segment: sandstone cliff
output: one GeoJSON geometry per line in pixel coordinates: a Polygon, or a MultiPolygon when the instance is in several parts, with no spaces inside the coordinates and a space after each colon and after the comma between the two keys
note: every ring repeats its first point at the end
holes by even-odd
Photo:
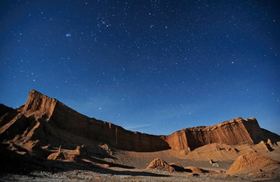
{"type": "Polygon", "coordinates": [[[183,150],[187,152],[201,146],[212,143],[221,143],[230,145],[247,144],[254,144],[260,141],[269,139],[274,142],[279,140],[279,136],[266,130],[261,129],[256,119],[246,119],[238,118],[218,124],[213,126],[188,128],[175,132],[167,136],[158,136],[129,131],[119,126],[106,122],[85,116],[79,113],[53,98],[50,98],[32,89],[29,94],[28,98],[25,104],[17,110],[0,105],[0,141],[10,145],[21,146],[25,151],[29,151],[47,145],[58,147],[74,148],[81,145],[85,145],[92,148],[105,143],[112,147],[124,150],[129,150],[142,152],[147,151],[157,151],[170,149],[177,150],[183,150]]]}
{"type": "MultiPolygon", "coordinates": [[[[87,144],[94,142],[106,143],[114,147],[125,150],[142,151],[154,151],[168,149],[169,147],[167,143],[159,136],[150,135],[137,132],[128,131],[121,127],[108,122],[97,120],[83,115],[70,108],[57,100],[46,96],[32,89],[29,94],[27,101],[22,107],[18,109],[17,113],[9,122],[5,119],[1,119],[0,132],[0,138],[7,140],[8,139],[12,139],[22,144],[31,139],[34,141],[39,142],[43,145],[52,144],[57,146],[60,145],[69,145],[69,143],[78,145],[87,144]]],[[[8,109],[3,106],[3,113],[8,109]]]]}
{"type": "Polygon", "coordinates": [[[199,147],[207,144],[216,143],[226,144],[231,145],[250,144],[254,144],[258,143],[263,140],[271,139],[274,143],[279,140],[279,136],[275,134],[261,128],[260,127],[256,119],[254,118],[245,119],[241,118],[237,118],[232,120],[223,122],[212,126],[208,126],[188,128],[175,132],[170,135],[166,137],[166,140],[169,144],[172,149],[181,150],[192,150],[199,147]]]}

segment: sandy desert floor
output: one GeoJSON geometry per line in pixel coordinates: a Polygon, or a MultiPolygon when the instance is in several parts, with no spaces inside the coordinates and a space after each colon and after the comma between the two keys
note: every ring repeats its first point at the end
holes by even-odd
{"type": "MultiPolygon", "coordinates": [[[[208,152],[204,151],[204,148],[199,148],[188,155],[184,155],[170,150],[158,152],[133,152],[114,150],[114,158],[110,158],[96,159],[105,164],[99,168],[85,169],[69,168],[70,163],[64,162],[60,165],[66,170],[58,171],[45,171],[35,170],[28,173],[16,174],[9,173],[3,174],[0,176],[1,181],[176,181],[180,182],[183,181],[259,181],[280,181],[280,169],[274,171],[274,177],[264,174],[259,176],[245,175],[246,176],[238,175],[230,175],[226,174],[226,171],[234,161],[229,158],[235,159],[235,156],[228,156],[225,158],[222,156],[226,155],[223,150],[216,150],[216,145],[211,145],[206,148],[208,152]],[[208,172],[172,172],[172,173],[165,171],[153,169],[146,169],[146,167],[153,158],[161,158],[171,164],[172,163],[181,166],[191,166],[206,170],[208,172]],[[217,160],[220,166],[213,167],[209,162],[209,158],[217,160]],[[201,160],[197,159],[200,155],[201,160]],[[111,164],[117,164],[121,166],[113,165],[111,164]]],[[[275,160],[279,161],[280,151],[280,146],[275,146],[273,151],[268,152],[264,150],[260,144],[253,146],[244,145],[235,147],[241,152],[252,150],[257,150],[261,153],[275,160]]]]}
{"type": "MultiPolygon", "coordinates": [[[[27,175],[21,175],[9,174],[1,177],[1,181],[61,181],[136,181],[134,182],[141,181],[172,181],[176,182],[187,181],[192,181],[196,182],[205,181],[252,181],[249,179],[245,179],[245,178],[223,175],[211,176],[206,174],[201,175],[197,176],[192,176],[191,174],[181,173],[176,172],[172,174],[168,173],[169,172],[156,171],[133,169],[126,170],[120,169],[113,169],[121,172],[117,175],[109,174],[100,174],[99,172],[79,170],[75,170],[71,171],[54,173],[46,172],[33,172],[27,175]]],[[[273,180],[277,182],[277,179],[273,180]]]]}

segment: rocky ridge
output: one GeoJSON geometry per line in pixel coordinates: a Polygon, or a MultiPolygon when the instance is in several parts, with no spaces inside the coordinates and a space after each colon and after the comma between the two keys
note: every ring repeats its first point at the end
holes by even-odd
{"type": "Polygon", "coordinates": [[[109,122],[105,122],[94,118],[90,118],[79,113],[55,99],[42,94],[35,90],[31,90],[25,104],[21,107],[15,110],[1,104],[0,111],[1,115],[0,122],[0,138],[1,142],[13,144],[21,147],[30,152],[35,147],[49,145],[57,147],[70,147],[74,148],[81,145],[85,145],[95,147],[100,144],[106,143],[110,146],[118,149],[145,152],[157,151],[170,149],[175,150],[182,150],[188,152],[204,145],[215,143],[220,143],[229,145],[250,144],[255,144],[261,141],[269,139],[273,142],[279,140],[279,136],[261,128],[255,118],[244,119],[238,118],[227,121],[211,126],[196,127],[183,129],[166,136],[159,136],[130,131],[109,122]]]}

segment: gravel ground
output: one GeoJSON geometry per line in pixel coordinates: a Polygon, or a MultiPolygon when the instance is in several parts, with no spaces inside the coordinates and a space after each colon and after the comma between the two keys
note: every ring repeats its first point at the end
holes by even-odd
{"type": "MultiPolygon", "coordinates": [[[[252,181],[250,180],[242,179],[242,178],[223,175],[217,175],[201,174],[198,176],[193,176],[189,173],[172,173],[172,174],[165,172],[150,170],[149,171],[145,170],[128,170],[132,172],[137,172],[140,174],[133,176],[128,174],[126,175],[120,175],[102,174],[95,172],[91,171],[77,170],[62,172],[55,173],[45,172],[33,172],[27,175],[9,174],[2,175],[0,178],[1,181],[31,181],[42,182],[65,181],[98,181],[102,182],[109,181],[124,181],[143,182],[166,181],[178,182],[189,181],[197,182],[214,181],[252,181]]],[[[116,170],[122,170],[121,168],[116,170]]]]}

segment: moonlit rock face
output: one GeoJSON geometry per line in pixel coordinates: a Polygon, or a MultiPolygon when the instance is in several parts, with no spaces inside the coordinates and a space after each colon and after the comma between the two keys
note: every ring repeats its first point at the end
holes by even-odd
{"type": "MultiPolygon", "coordinates": [[[[187,153],[199,147],[212,143],[222,143],[230,145],[247,144],[255,144],[262,140],[266,141],[269,137],[273,142],[279,138],[279,136],[268,132],[260,128],[256,119],[249,119],[237,118],[211,126],[196,127],[183,129],[175,132],[169,135],[153,135],[137,132],[133,132],[111,123],[98,120],[81,114],[53,98],[51,98],[35,90],[31,90],[26,102],[18,111],[18,118],[13,119],[10,123],[3,125],[0,132],[12,135],[13,131],[9,131],[11,127],[15,123],[21,123],[21,120],[34,120],[35,126],[28,126],[26,132],[31,128],[29,136],[37,136],[39,141],[51,140],[46,138],[53,138],[52,133],[56,128],[76,136],[86,138],[91,141],[97,141],[106,143],[116,148],[125,150],[143,152],[161,151],[171,149],[175,151],[184,151],[187,153]],[[48,132],[49,128],[51,132],[48,132]]],[[[21,130],[25,130],[24,125],[23,125],[21,130]]],[[[19,135],[15,131],[14,135],[19,135]]]]}
{"type": "MultiPolygon", "coordinates": [[[[280,140],[278,135],[263,129],[259,126],[256,119],[249,119],[237,118],[211,126],[203,126],[183,129],[175,132],[169,135],[154,135],[130,131],[112,123],[88,117],[75,111],[58,100],[47,96],[35,90],[31,90],[26,103],[17,109],[12,109],[0,104],[0,140],[2,148],[0,148],[1,153],[3,149],[8,155],[20,154],[23,158],[18,158],[12,163],[4,163],[20,169],[25,169],[29,164],[24,157],[30,157],[30,161],[40,159],[40,162],[46,163],[48,169],[57,162],[69,162],[69,165],[78,166],[88,166],[88,164],[93,164],[98,166],[103,169],[115,166],[126,168],[133,168],[126,165],[126,161],[131,166],[137,165],[137,170],[146,170],[150,173],[159,172],[167,172],[173,175],[174,171],[179,172],[191,172],[195,174],[199,172],[173,162],[193,154],[194,158],[186,158],[193,159],[198,156],[198,160],[209,158],[215,160],[215,156],[220,157],[224,160],[228,156],[235,156],[242,152],[226,144],[241,146],[245,144],[252,150],[252,147],[258,147],[258,151],[264,142],[259,145],[255,145],[259,140],[268,141],[272,144],[280,140]],[[21,166],[17,167],[17,163],[23,159],[25,167],[21,166]],[[144,164],[142,169],[138,168],[138,164],[144,164]],[[110,157],[113,161],[108,161],[103,159],[110,157]],[[115,159],[121,162],[122,165],[115,163],[115,159]],[[206,154],[202,151],[207,151],[206,154]]],[[[243,161],[247,164],[255,166],[254,161],[263,162],[262,167],[266,169],[266,165],[272,163],[273,171],[280,165],[275,164],[269,160],[254,158],[251,160],[245,157],[243,161]]],[[[239,169],[240,165],[236,163],[229,172],[239,169]]],[[[1,154],[0,158],[5,158],[1,154]]],[[[241,167],[244,166],[242,160],[241,167]]],[[[216,163],[214,167],[219,167],[216,163]]]]}
{"type": "Polygon", "coordinates": [[[159,158],[155,158],[157,159],[152,160],[146,168],[149,169],[153,169],[162,170],[170,172],[174,172],[175,171],[174,168],[165,161],[159,158]]]}

